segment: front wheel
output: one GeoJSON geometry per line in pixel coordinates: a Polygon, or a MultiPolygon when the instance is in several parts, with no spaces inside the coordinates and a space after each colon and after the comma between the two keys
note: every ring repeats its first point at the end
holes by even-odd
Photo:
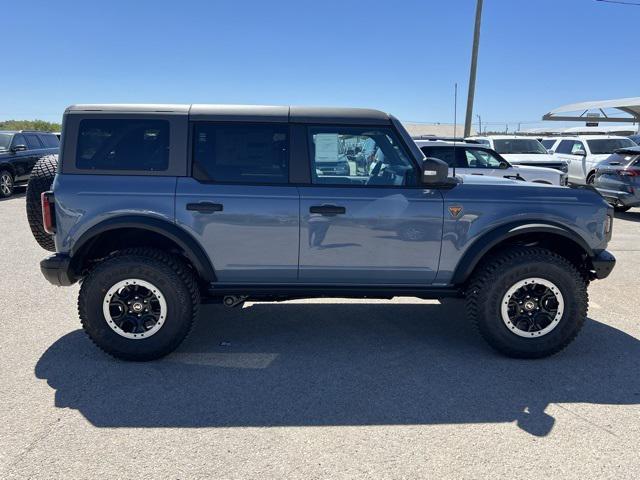
{"type": "Polygon", "coordinates": [[[588,307],[587,284],[583,277],[573,264],[566,259],[546,249],[535,247],[514,247],[487,260],[475,272],[467,291],[467,310],[485,340],[496,350],[510,357],[523,358],[537,358],[549,356],[562,350],[575,338],[585,321],[588,307]]]}
{"type": "Polygon", "coordinates": [[[178,347],[190,331],[200,303],[199,291],[193,273],[179,258],[154,249],[131,249],[109,257],[92,270],[82,283],[78,303],[80,319],[84,329],[93,342],[106,353],[123,360],[144,361],[153,360],[166,355],[178,347]]]}
{"type": "Polygon", "coordinates": [[[0,170],[0,198],[5,198],[9,197],[13,194],[14,188],[14,178],[12,174],[7,170],[0,170]]]}

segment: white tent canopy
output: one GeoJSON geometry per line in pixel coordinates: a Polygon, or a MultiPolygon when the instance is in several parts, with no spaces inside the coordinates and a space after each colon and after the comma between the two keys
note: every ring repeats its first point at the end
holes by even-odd
{"type": "Polygon", "coordinates": [[[547,113],[543,116],[543,120],[570,121],[611,122],[630,122],[635,123],[640,121],[640,97],[618,99],[597,101],[583,102],[566,105],[555,109],[547,113]],[[631,116],[610,116],[605,113],[604,109],[615,109],[630,115],[631,116]],[[598,110],[599,116],[592,116],[587,114],[592,110],[598,110]],[[573,112],[583,112],[579,115],[566,115],[573,112]]]}

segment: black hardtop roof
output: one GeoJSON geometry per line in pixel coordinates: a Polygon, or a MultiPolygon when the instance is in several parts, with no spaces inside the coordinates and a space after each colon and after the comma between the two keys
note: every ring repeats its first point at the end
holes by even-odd
{"type": "Polygon", "coordinates": [[[297,123],[332,123],[337,122],[358,125],[387,125],[391,123],[390,115],[375,109],[332,107],[243,105],[191,104],[93,104],[89,105],[73,105],[67,108],[65,114],[86,114],[94,112],[109,114],[127,113],[138,114],[164,114],[187,115],[194,120],[223,121],[286,122],[297,123]]]}

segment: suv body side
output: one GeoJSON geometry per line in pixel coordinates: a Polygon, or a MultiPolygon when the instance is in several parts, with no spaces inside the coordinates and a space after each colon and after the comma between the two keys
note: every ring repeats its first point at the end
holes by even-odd
{"type": "Polygon", "coordinates": [[[603,135],[589,135],[587,136],[557,137],[556,142],[553,146],[554,156],[567,162],[568,166],[569,182],[576,184],[584,184],[591,183],[594,177],[597,164],[607,158],[616,150],[620,148],[628,148],[634,146],[634,142],[626,137],[603,135]]]}
{"type": "MultiPolygon", "coordinates": [[[[527,233],[553,232],[571,240],[588,257],[596,257],[605,247],[610,235],[604,228],[609,207],[592,192],[574,191],[501,179],[466,179],[444,188],[427,188],[418,181],[397,182],[398,174],[390,171],[374,179],[375,164],[367,175],[317,177],[326,173],[314,168],[320,146],[329,152],[334,138],[343,143],[375,131],[385,142],[386,156],[405,160],[405,178],[419,177],[422,154],[398,121],[382,112],[347,109],[309,109],[298,107],[193,106],[108,106],[101,109],[80,106],[68,108],[64,118],[63,152],[54,184],[57,258],[70,269],[69,283],[83,274],[82,254],[109,231],[117,231],[126,246],[128,236],[135,228],[165,236],[182,249],[210,291],[257,292],[261,288],[282,286],[287,296],[294,295],[295,287],[315,288],[320,296],[329,286],[390,288],[394,293],[403,288],[443,288],[461,284],[484,253],[506,238],[527,233]],[[206,177],[195,158],[207,149],[210,138],[233,138],[219,130],[256,126],[277,129],[251,143],[239,133],[240,143],[253,149],[248,158],[259,153],[265,137],[285,150],[287,163],[286,178],[271,182],[244,176],[240,181],[206,177]],[[167,153],[162,168],[133,170],[107,168],[119,154],[116,143],[93,147],[91,142],[106,136],[118,140],[120,134],[108,131],[110,121],[143,122],[144,138],[152,144],[167,134],[167,153]],[[82,162],[101,148],[105,165],[90,169],[82,162]],[[382,177],[392,183],[379,184],[382,177]],[[573,208],[557,208],[565,203],[573,208]]],[[[233,158],[234,144],[227,144],[224,159],[233,158]]]]}
{"type": "Polygon", "coordinates": [[[29,131],[20,131],[16,132],[0,132],[1,133],[12,136],[8,149],[4,150],[0,150],[0,170],[4,169],[8,169],[14,177],[14,184],[24,184],[28,182],[31,171],[38,160],[43,156],[58,153],[58,142],[54,135],[41,132],[29,131]],[[55,143],[51,140],[48,137],[55,139],[55,143]]]}

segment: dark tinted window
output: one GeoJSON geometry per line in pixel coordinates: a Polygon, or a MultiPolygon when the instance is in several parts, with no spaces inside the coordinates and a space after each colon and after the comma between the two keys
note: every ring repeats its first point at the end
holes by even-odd
{"type": "Polygon", "coordinates": [[[597,155],[600,154],[608,154],[612,153],[616,150],[623,148],[628,148],[636,145],[632,140],[625,138],[610,138],[608,139],[601,139],[587,140],[591,154],[597,155]]]}
{"type": "Polygon", "coordinates": [[[59,141],[57,137],[55,135],[51,134],[42,134],[44,135],[39,135],[40,140],[43,145],[47,148],[58,148],[59,146],[59,141]]]}
{"type": "Polygon", "coordinates": [[[22,134],[16,134],[13,138],[11,145],[13,147],[20,145],[25,145],[23,146],[27,147],[27,143],[26,140],[22,134]]]}
{"type": "MultiPolygon", "coordinates": [[[[447,163],[451,167],[466,167],[466,161],[464,165],[460,165],[460,162],[455,161],[454,151],[453,147],[421,147],[422,152],[424,153],[426,157],[436,158],[441,160],[447,163]]],[[[458,160],[461,157],[458,153],[458,160]]]]}
{"type": "Polygon", "coordinates": [[[574,140],[562,140],[559,144],[555,150],[556,153],[569,154],[571,153],[574,144],[574,140]]]}
{"type": "Polygon", "coordinates": [[[194,129],[193,168],[193,176],[200,180],[207,181],[237,183],[287,183],[289,178],[288,125],[276,124],[247,124],[225,125],[210,123],[196,123],[194,129]]]}
{"type": "Polygon", "coordinates": [[[79,131],[76,155],[76,165],[77,169],[96,170],[126,170],[149,171],[163,171],[167,169],[169,158],[169,123],[165,120],[131,119],[89,119],[81,121],[79,131]]]}
{"type": "Polygon", "coordinates": [[[39,149],[43,148],[43,146],[40,141],[37,135],[35,134],[23,134],[26,139],[27,145],[29,149],[39,149]]]}
{"type": "Polygon", "coordinates": [[[494,150],[500,154],[547,154],[547,151],[537,139],[523,139],[515,138],[513,139],[498,139],[494,140],[494,150]]]}

